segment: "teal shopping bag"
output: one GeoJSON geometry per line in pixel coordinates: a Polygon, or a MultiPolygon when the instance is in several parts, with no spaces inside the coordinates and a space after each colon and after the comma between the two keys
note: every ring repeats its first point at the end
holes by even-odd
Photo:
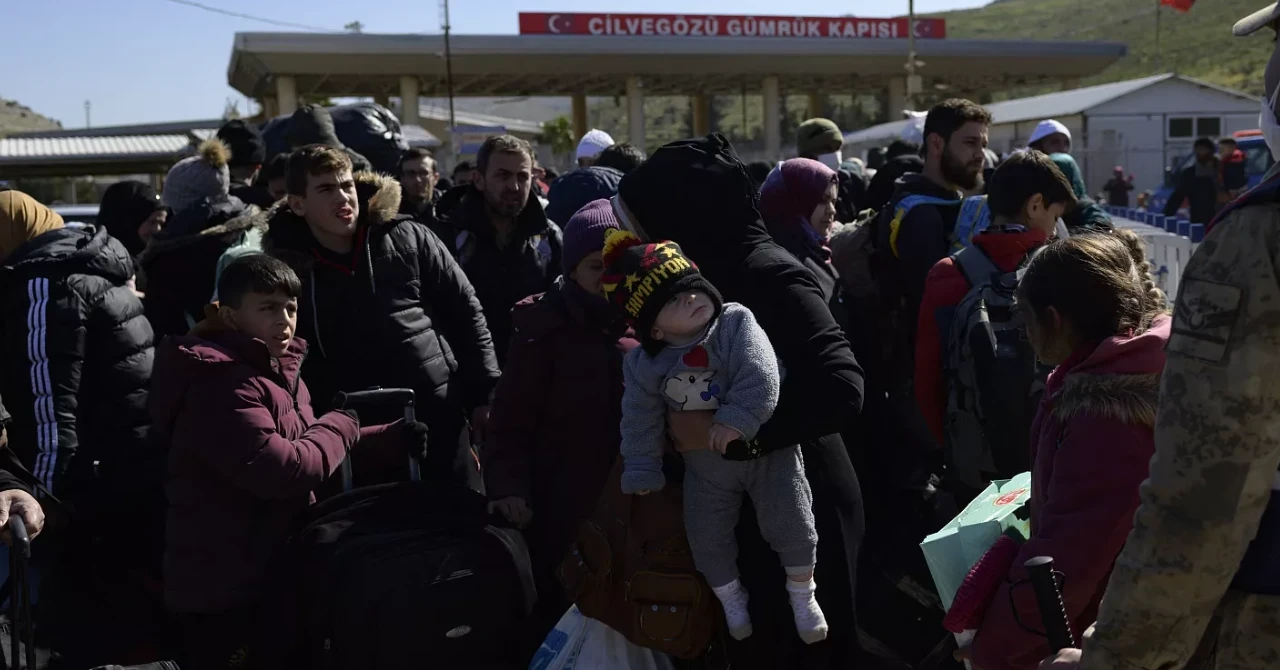
{"type": "Polygon", "coordinates": [[[1007,480],[998,480],[992,483],[963,510],[958,516],[937,532],[925,538],[921,547],[944,607],[949,610],[955,595],[970,570],[1008,528],[1013,527],[1020,531],[1023,537],[1030,537],[1029,523],[1023,515],[1015,514],[1029,501],[1031,489],[1031,473],[1024,473],[1007,480]]]}

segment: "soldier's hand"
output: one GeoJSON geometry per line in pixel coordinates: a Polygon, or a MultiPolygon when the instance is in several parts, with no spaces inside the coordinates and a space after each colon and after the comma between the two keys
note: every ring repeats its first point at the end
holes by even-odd
{"type": "Polygon", "coordinates": [[[1054,656],[1044,659],[1039,666],[1039,670],[1077,670],[1079,666],[1082,654],[1081,650],[1072,648],[1062,650],[1054,656]]]}

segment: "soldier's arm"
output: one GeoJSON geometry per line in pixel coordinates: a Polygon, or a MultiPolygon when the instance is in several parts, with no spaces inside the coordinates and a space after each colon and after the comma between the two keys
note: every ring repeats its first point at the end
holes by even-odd
{"type": "Polygon", "coordinates": [[[1280,292],[1276,275],[1280,251],[1280,209],[1264,206],[1244,208],[1216,226],[1190,261],[1181,283],[1163,380],[1156,430],[1156,450],[1132,531],[1111,576],[1093,637],[1085,643],[1082,668],[1181,668],[1192,655],[1218,605],[1236,573],[1269,498],[1280,460],[1280,292]]]}

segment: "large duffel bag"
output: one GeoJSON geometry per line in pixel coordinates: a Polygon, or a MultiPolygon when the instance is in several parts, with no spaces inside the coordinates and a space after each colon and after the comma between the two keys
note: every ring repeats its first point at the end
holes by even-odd
{"type": "Polygon", "coordinates": [[[280,576],[287,584],[267,604],[269,620],[293,630],[272,629],[271,635],[287,641],[282,645],[264,645],[259,667],[404,670],[438,667],[498,668],[523,667],[529,659],[513,657],[520,646],[512,645],[536,598],[527,550],[517,531],[486,525],[485,499],[471,490],[442,488],[429,483],[410,482],[357,489],[321,503],[281,557],[280,576]]]}

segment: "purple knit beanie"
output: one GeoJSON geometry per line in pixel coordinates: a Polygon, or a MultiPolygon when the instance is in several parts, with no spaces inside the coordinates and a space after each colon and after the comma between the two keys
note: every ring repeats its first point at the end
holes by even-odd
{"type": "Polygon", "coordinates": [[[563,231],[562,260],[562,271],[566,278],[587,255],[603,250],[605,236],[608,230],[620,228],[609,199],[598,199],[582,207],[570,218],[563,231]]]}

